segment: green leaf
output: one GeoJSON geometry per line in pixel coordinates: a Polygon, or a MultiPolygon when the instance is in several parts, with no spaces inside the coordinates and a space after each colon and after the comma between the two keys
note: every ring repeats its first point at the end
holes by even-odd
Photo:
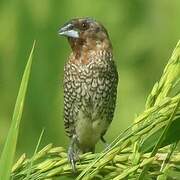
{"type": "MultiPolygon", "coordinates": [[[[180,140],[180,118],[176,118],[172,123],[169,128],[165,137],[160,147],[163,147],[178,141],[180,140]]],[[[152,151],[152,150],[157,142],[158,137],[159,138],[163,131],[165,127],[165,126],[162,127],[158,129],[158,130],[147,137],[140,146],[139,152],[140,151],[142,153],[146,153],[152,151]]]]}
{"type": "Polygon", "coordinates": [[[25,98],[26,93],[29,79],[32,62],[33,53],[35,45],[35,41],[34,43],[24,72],[20,86],[14,110],[11,124],[6,141],[1,155],[0,162],[0,180],[8,180],[10,179],[10,175],[13,162],[16,149],[17,139],[18,139],[19,127],[22,115],[25,98]]]}

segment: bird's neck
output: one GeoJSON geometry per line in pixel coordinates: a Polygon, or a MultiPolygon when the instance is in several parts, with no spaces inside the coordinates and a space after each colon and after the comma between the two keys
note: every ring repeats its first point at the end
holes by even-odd
{"type": "Polygon", "coordinates": [[[102,54],[103,56],[104,52],[105,52],[109,54],[112,54],[112,46],[109,40],[107,39],[106,39],[103,41],[93,41],[88,39],[85,41],[84,41],[80,39],[75,39],[72,41],[73,40],[69,40],[70,45],[72,50],[72,54],[71,57],[73,63],[77,64],[81,63],[82,64],[88,64],[90,61],[92,54],[96,55],[98,56],[102,54]]]}

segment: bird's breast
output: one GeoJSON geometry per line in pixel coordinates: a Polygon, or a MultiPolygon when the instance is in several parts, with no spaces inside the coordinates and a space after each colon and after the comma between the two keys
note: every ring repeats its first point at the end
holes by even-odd
{"type": "Polygon", "coordinates": [[[79,143],[82,147],[81,149],[90,148],[94,147],[97,142],[102,134],[106,131],[112,119],[112,116],[114,109],[115,98],[112,98],[116,95],[117,78],[116,74],[115,67],[112,63],[111,58],[106,59],[101,52],[101,58],[98,56],[90,61],[90,63],[86,64],[74,64],[70,61],[66,64],[64,74],[64,93],[65,119],[65,123],[69,133],[71,137],[74,133],[77,135],[79,143]]]}
{"type": "Polygon", "coordinates": [[[108,124],[108,122],[99,117],[99,118],[97,117],[96,119],[92,119],[92,116],[90,116],[87,114],[82,110],[80,110],[78,114],[75,127],[76,127],[76,133],[78,140],[80,146],[82,150],[86,151],[86,149],[94,147],[98,140],[99,140],[102,133],[107,126],[108,124]]]}

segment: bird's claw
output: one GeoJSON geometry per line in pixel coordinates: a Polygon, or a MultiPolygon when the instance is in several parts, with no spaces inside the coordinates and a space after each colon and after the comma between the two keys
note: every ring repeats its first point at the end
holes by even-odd
{"type": "Polygon", "coordinates": [[[104,144],[105,146],[105,150],[109,150],[110,148],[110,144],[107,143],[103,136],[101,136],[101,140],[104,144]]]}
{"type": "Polygon", "coordinates": [[[77,149],[75,143],[76,139],[75,135],[72,139],[72,141],[69,147],[68,152],[68,159],[71,165],[73,172],[76,172],[77,168],[76,170],[76,162],[80,160],[78,154],[77,149]]]}
{"type": "Polygon", "coordinates": [[[107,152],[110,148],[110,144],[106,143],[105,145],[105,149],[107,152]]]}
{"type": "Polygon", "coordinates": [[[76,169],[75,164],[76,163],[75,159],[75,155],[74,151],[72,147],[69,147],[68,152],[68,159],[72,167],[74,173],[75,171],[76,173],[76,169]]]}

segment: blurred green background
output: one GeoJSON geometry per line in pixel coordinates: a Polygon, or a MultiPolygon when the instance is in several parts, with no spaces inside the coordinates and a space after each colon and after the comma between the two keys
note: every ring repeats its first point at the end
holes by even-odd
{"type": "MultiPolygon", "coordinates": [[[[57,32],[59,28],[68,20],[75,17],[89,16],[101,21],[108,30],[111,38],[114,49],[114,54],[120,76],[117,105],[114,119],[106,135],[106,139],[110,142],[123,130],[129,126],[133,121],[135,115],[143,111],[145,100],[153,85],[159,78],[166,63],[171,54],[174,47],[180,37],[180,0],[153,0],[149,1],[139,0],[130,1],[126,0],[76,0],[72,1],[68,0],[15,0],[13,1],[1,0],[0,5],[0,153],[1,151],[10,125],[12,114],[22,75],[34,39],[37,40],[28,92],[26,98],[25,107],[22,120],[17,148],[17,156],[25,152],[30,156],[34,152],[41,130],[45,127],[45,133],[42,140],[41,147],[49,143],[54,143],[55,146],[63,146],[67,147],[69,139],[65,136],[63,124],[63,89],[62,85],[63,77],[63,66],[70,51],[68,44],[65,38],[59,37],[57,32]]],[[[99,142],[98,150],[102,149],[103,145],[99,142]]]]}

